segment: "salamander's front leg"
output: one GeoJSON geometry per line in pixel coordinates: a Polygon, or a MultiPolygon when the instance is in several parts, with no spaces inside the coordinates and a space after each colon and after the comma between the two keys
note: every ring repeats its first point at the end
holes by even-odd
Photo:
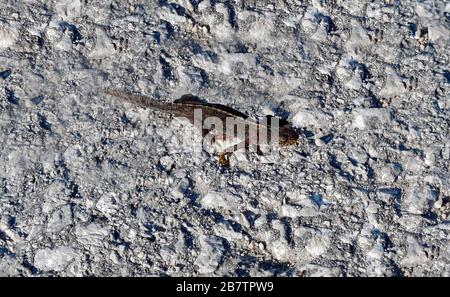
{"type": "MultiPolygon", "coordinates": [[[[239,149],[244,147],[246,151],[250,148],[250,142],[247,138],[241,142],[237,144],[231,146],[225,149],[225,151],[220,153],[218,156],[219,156],[219,163],[223,166],[229,166],[230,164],[229,158],[233,152],[237,151],[239,149]]],[[[257,143],[256,146],[256,151],[258,155],[263,155],[263,153],[260,148],[260,147],[257,143]]]]}

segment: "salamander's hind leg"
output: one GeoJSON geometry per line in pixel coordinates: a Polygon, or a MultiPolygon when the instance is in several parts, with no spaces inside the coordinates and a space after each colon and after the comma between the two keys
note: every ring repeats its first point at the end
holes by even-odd
{"type": "Polygon", "coordinates": [[[223,152],[218,155],[219,159],[219,163],[220,165],[228,167],[230,164],[229,156],[230,157],[232,153],[233,152],[223,152]]]}
{"type": "MultiPolygon", "coordinates": [[[[229,166],[230,164],[229,158],[233,152],[237,151],[239,149],[244,147],[246,151],[248,151],[251,145],[248,139],[245,140],[238,144],[233,145],[229,147],[219,154],[219,163],[223,166],[229,166]]],[[[259,145],[257,143],[256,146],[256,152],[259,156],[264,155],[259,145]]]]}
{"type": "Polygon", "coordinates": [[[233,145],[228,147],[223,151],[218,154],[219,158],[219,163],[223,166],[228,166],[230,165],[230,161],[229,158],[231,155],[231,154],[244,146],[245,148],[245,143],[247,143],[247,141],[242,141],[241,143],[233,145]]]}

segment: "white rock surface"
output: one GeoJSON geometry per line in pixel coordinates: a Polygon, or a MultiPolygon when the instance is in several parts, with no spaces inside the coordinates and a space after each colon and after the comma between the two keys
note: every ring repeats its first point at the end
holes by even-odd
{"type": "Polygon", "coordinates": [[[381,108],[360,108],[353,111],[353,126],[361,130],[370,129],[372,123],[384,125],[390,123],[391,119],[391,113],[389,109],[381,108]]]}
{"type": "Polygon", "coordinates": [[[95,40],[95,46],[91,52],[90,53],[90,57],[93,59],[99,59],[107,57],[113,55],[115,51],[112,43],[111,40],[103,29],[97,29],[95,32],[96,39],[95,40]]]}
{"type": "Polygon", "coordinates": [[[96,204],[96,208],[100,211],[106,216],[108,217],[113,215],[117,213],[119,209],[118,202],[119,199],[115,193],[106,193],[98,200],[96,204]]]}
{"type": "Polygon", "coordinates": [[[404,199],[402,203],[402,208],[407,212],[415,214],[424,214],[429,211],[429,210],[436,200],[436,194],[430,186],[428,185],[421,186],[420,184],[412,184],[406,191],[404,199]]]}
{"type": "Polygon", "coordinates": [[[424,264],[428,260],[423,247],[417,240],[417,239],[411,236],[409,236],[407,241],[408,243],[406,256],[401,261],[402,265],[404,265],[408,267],[413,267],[424,264]]]}
{"type": "Polygon", "coordinates": [[[51,215],[48,221],[47,226],[47,231],[50,232],[58,232],[62,230],[64,228],[72,223],[72,210],[70,205],[63,205],[63,206],[55,210],[51,215]]]}
{"type": "Polygon", "coordinates": [[[383,97],[393,97],[399,95],[400,95],[406,92],[405,84],[400,76],[396,71],[391,68],[387,68],[386,71],[386,78],[385,83],[382,89],[381,90],[379,95],[383,97]]]}
{"type": "Polygon", "coordinates": [[[0,22],[0,50],[3,50],[7,48],[12,46],[16,41],[18,38],[18,30],[14,27],[6,23],[0,22]]]}
{"type": "Polygon", "coordinates": [[[0,260],[0,275],[7,277],[16,276],[18,276],[20,272],[20,270],[19,270],[21,267],[16,258],[11,255],[4,255],[0,260]]]}
{"type": "Polygon", "coordinates": [[[226,193],[220,193],[212,191],[206,194],[205,196],[200,199],[200,203],[203,207],[207,208],[220,210],[227,211],[236,211],[241,200],[239,197],[226,193]]]}
{"type": "Polygon", "coordinates": [[[55,9],[58,14],[64,19],[67,20],[72,20],[77,17],[81,16],[81,0],[58,0],[55,5],[55,9]]]}
{"type": "Polygon", "coordinates": [[[223,254],[225,250],[223,244],[223,239],[219,237],[215,236],[209,236],[203,235],[199,237],[200,251],[195,261],[195,265],[199,266],[199,272],[202,274],[209,274],[214,272],[218,267],[221,261],[223,254]]]}
{"type": "Polygon", "coordinates": [[[71,262],[75,260],[77,256],[77,252],[73,249],[69,247],[63,247],[59,247],[52,249],[47,248],[38,250],[35,255],[34,260],[34,265],[39,269],[45,271],[60,271],[66,268],[71,262]]]}
{"type": "Polygon", "coordinates": [[[80,225],[75,227],[75,233],[77,240],[81,243],[85,245],[90,245],[99,247],[104,245],[105,241],[105,237],[109,235],[111,229],[107,226],[103,226],[97,223],[92,223],[85,226],[80,225]]]}

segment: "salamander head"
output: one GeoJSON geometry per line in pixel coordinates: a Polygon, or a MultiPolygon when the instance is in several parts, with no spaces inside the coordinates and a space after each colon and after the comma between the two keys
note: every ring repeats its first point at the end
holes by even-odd
{"type": "Polygon", "coordinates": [[[296,144],[298,140],[299,136],[297,132],[289,125],[284,125],[280,127],[279,132],[279,145],[282,146],[290,146],[296,144]]]}

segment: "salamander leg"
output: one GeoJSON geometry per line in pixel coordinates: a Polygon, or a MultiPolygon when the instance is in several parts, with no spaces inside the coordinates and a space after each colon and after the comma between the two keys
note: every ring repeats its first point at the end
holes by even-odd
{"type": "Polygon", "coordinates": [[[223,152],[218,155],[219,159],[219,163],[220,165],[228,167],[230,164],[229,156],[230,157],[232,153],[233,152],[223,152]]]}

